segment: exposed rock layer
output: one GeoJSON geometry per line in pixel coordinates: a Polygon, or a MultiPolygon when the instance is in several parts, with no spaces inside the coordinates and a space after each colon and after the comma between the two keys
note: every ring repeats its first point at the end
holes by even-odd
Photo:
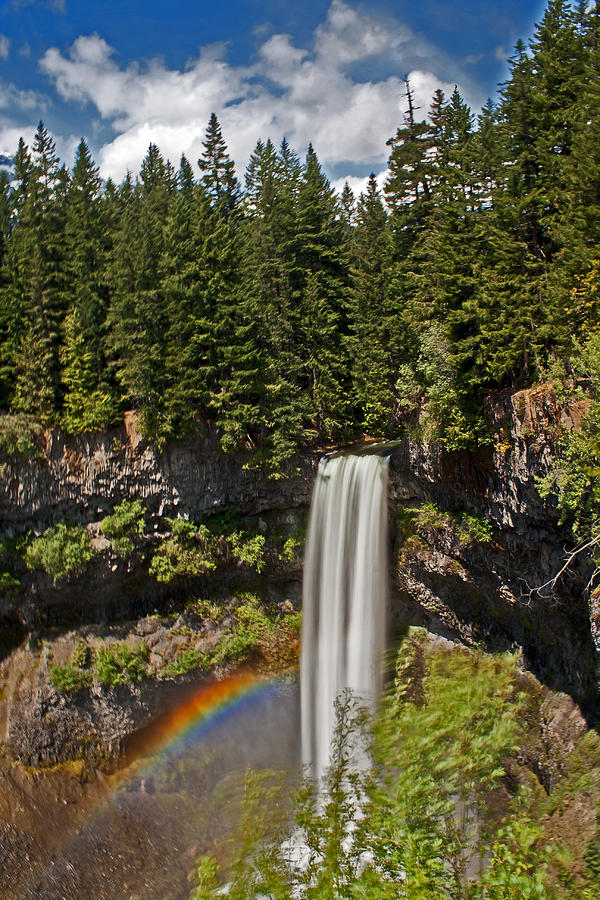
{"type": "MultiPolygon", "coordinates": [[[[549,596],[534,591],[558,570],[570,535],[560,527],[551,502],[541,499],[534,480],[549,469],[553,444],[563,428],[577,427],[582,409],[560,407],[550,390],[539,389],[501,398],[490,411],[494,442],[476,453],[449,452],[405,438],[392,452],[390,465],[393,548],[392,614],[395,625],[424,624],[432,632],[492,650],[515,649],[543,682],[593,706],[596,677],[596,652],[584,588],[588,573],[582,564],[549,596]],[[432,500],[441,514],[434,527],[420,526],[409,536],[400,525],[402,508],[414,508],[432,500]],[[483,517],[495,527],[491,542],[465,541],[456,523],[464,512],[483,517]]],[[[44,457],[25,462],[8,461],[3,477],[7,489],[0,497],[0,517],[4,533],[43,529],[64,518],[85,523],[96,534],[99,520],[124,497],[143,497],[148,510],[146,547],[165,529],[164,516],[180,513],[199,520],[230,505],[251,517],[309,506],[318,453],[308,453],[297,460],[298,475],[277,481],[244,467],[244,459],[224,456],[214,434],[157,451],[138,434],[133,415],[128,415],[122,428],[72,439],[54,430],[46,433],[44,457]]],[[[169,688],[116,691],[84,691],[61,700],[49,683],[43,655],[31,653],[29,676],[22,676],[18,689],[10,679],[16,668],[7,651],[0,673],[5,688],[0,706],[5,738],[12,736],[17,757],[30,761],[68,757],[76,751],[69,734],[88,728],[95,754],[118,752],[127,736],[156,715],[169,688]],[[49,715],[48,728],[39,725],[49,715]]],[[[56,586],[47,575],[25,575],[25,591],[9,614],[28,628],[85,623],[103,624],[117,617],[140,618],[164,604],[177,605],[192,589],[186,582],[161,587],[147,574],[147,554],[128,564],[104,551],[83,575],[56,586]]],[[[281,595],[297,597],[297,572],[281,595]]]]}

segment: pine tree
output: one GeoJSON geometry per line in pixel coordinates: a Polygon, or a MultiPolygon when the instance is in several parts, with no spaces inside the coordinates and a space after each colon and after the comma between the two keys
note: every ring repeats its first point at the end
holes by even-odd
{"type": "Polygon", "coordinates": [[[108,257],[108,238],[100,196],[102,183],[86,143],[82,138],[78,148],[72,179],[66,196],[65,238],[65,290],[67,306],[71,310],[66,326],[66,339],[61,358],[65,371],[64,378],[65,388],[63,424],[68,430],[81,430],[106,424],[114,419],[117,410],[114,399],[110,402],[111,390],[106,377],[104,353],[104,336],[108,302],[108,288],[105,271],[108,257]],[[89,409],[83,392],[89,390],[89,409]],[[75,389],[75,395],[71,397],[71,389],[75,389]]]}
{"type": "Polygon", "coordinates": [[[362,411],[363,427],[370,433],[386,434],[394,413],[395,361],[391,358],[390,347],[391,317],[388,294],[390,247],[386,214],[374,175],[372,174],[365,194],[361,194],[356,212],[356,224],[353,236],[350,301],[352,334],[348,342],[352,364],[354,392],[362,411]]]}
{"type": "Polygon", "coordinates": [[[9,304],[22,319],[15,356],[16,382],[12,401],[16,409],[50,422],[59,410],[61,395],[59,352],[63,319],[65,314],[63,248],[65,174],[56,155],[55,144],[41,121],[34,139],[30,166],[23,144],[19,149],[18,169],[24,177],[19,187],[17,199],[17,219],[13,227],[7,272],[9,304]]]}
{"type": "Polygon", "coordinates": [[[122,187],[123,210],[112,253],[111,278],[113,293],[109,314],[110,344],[118,379],[128,400],[139,411],[142,430],[150,437],[161,442],[165,425],[164,406],[165,380],[165,344],[168,327],[165,298],[160,275],[160,266],[164,245],[164,229],[175,188],[175,178],[172,168],[163,159],[155,145],[151,144],[142,165],[138,182],[133,188],[127,183],[122,187]]]}
{"type": "Polygon", "coordinates": [[[314,421],[318,433],[328,437],[338,434],[349,424],[349,409],[347,383],[348,365],[344,337],[348,332],[347,309],[348,266],[343,224],[340,220],[334,193],[323,173],[313,148],[309,146],[298,196],[297,242],[298,246],[297,260],[302,272],[303,338],[309,394],[312,400],[314,421]]]}
{"type": "Polygon", "coordinates": [[[203,172],[202,183],[213,205],[222,215],[227,216],[234,215],[241,200],[239,183],[236,177],[234,162],[230,159],[220,126],[214,111],[210,117],[203,143],[204,151],[198,162],[199,168],[203,172]]]}
{"type": "Polygon", "coordinates": [[[247,218],[243,228],[242,269],[242,293],[249,303],[250,316],[256,324],[256,336],[262,368],[259,388],[261,456],[269,467],[277,472],[283,468],[300,443],[309,417],[310,399],[307,395],[302,342],[301,273],[298,260],[297,205],[301,181],[301,164],[286,142],[282,143],[279,153],[275,152],[271,142],[258,143],[250,159],[246,177],[247,191],[246,210],[247,218]]]}

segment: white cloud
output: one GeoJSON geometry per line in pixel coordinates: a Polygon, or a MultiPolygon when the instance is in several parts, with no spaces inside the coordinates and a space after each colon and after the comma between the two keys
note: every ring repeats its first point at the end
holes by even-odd
{"type": "Polygon", "coordinates": [[[0,59],[7,60],[9,56],[10,50],[10,41],[8,37],[3,34],[0,34],[0,59]]]}
{"type": "MultiPolygon", "coordinates": [[[[366,193],[368,183],[371,176],[362,177],[352,176],[348,176],[336,179],[332,182],[332,186],[336,192],[341,194],[347,182],[353,192],[356,200],[358,201],[361,194],[366,193]]],[[[376,174],[376,182],[383,199],[384,199],[383,190],[385,182],[388,176],[388,170],[385,169],[376,174]]]]}
{"type": "Polygon", "coordinates": [[[0,110],[9,110],[16,107],[23,109],[33,109],[38,110],[45,107],[45,99],[34,91],[20,90],[13,84],[0,80],[0,110]]]}
{"type": "Polygon", "coordinates": [[[417,104],[425,115],[436,87],[451,93],[455,82],[442,80],[438,73],[448,71],[447,61],[425,40],[394,19],[385,20],[350,6],[342,0],[332,0],[326,19],[317,27],[311,48],[295,47],[289,35],[277,34],[265,39],[252,66],[231,66],[221,45],[207,46],[181,70],[170,69],[160,60],[121,66],[113,50],[99,34],[78,37],[66,54],[55,48],[48,49],[39,65],[65,100],[94,105],[102,119],[113,126],[118,135],[99,149],[99,162],[105,175],[120,179],[128,169],[136,173],[150,141],[157,143],[164,154],[176,164],[182,151],[194,163],[202,151],[202,141],[210,112],[216,111],[233,158],[242,170],[257,140],[269,137],[277,144],[283,136],[301,153],[311,140],[323,165],[343,170],[343,164],[358,163],[381,170],[387,157],[386,141],[402,121],[405,104],[403,76],[408,71],[417,104]],[[384,59],[398,72],[375,80],[360,80],[353,76],[353,67],[366,61],[384,59]]]}
{"type": "MultiPolygon", "coordinates": [[[[11,157],[15,154],[21,136],[30,149],[38,126],[29,123],[18,125],[0,123],[0,154],[11,157]]],[[[57,148],[57,153],[61,160],[72,163],[80,139],[70,135],[66,136],[53,134],[52,136],[57,148]]]]}

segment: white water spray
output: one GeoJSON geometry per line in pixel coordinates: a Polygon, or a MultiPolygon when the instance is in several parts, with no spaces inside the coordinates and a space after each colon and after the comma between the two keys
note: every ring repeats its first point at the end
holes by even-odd
{"type": "Polygon", "coordinates": [[[387,595],[387,478],[388,460],[377,455],[349,456],[321,460],[312,499],[304,567],[301,672],[301,703],[302,757],[315,777],[320,777],[327,765],[335,722],[334,700],[347,687],[370,709],[374,709],[381,689],[387,595]]]}

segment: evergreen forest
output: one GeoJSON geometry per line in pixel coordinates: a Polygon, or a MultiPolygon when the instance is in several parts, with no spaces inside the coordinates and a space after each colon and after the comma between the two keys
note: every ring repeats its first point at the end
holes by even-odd
{"type": "Polygon", "coordinates": [[[30,148],[21,139],[10,174],[0,174],[0,409],[28,422],[59,425],[72,434],[118,422],[125,409],[137,409],[142,433],[159,444],[217,427],[224,450],[249,449],[255,462],[282,473],[296,449],[311,442],[339,442],[361,434],[392,436],[408,423],[450,449],[471,448],[488,441],[483,402],[491,392],[528,386],[559,370],[568,376],[579,369],[585,345],[600,325],[600,15],[595,5],[551,0],[529,43],[518,42],[498,96],[475,117],[456,88],[450,97],[437,90],[428,110],[417,109],[407,80],[403,119],[389,141],[389,173],[382,192],[373,176],[361,196],[334,192],[311,145],[302,160],[286,142],[258,141],[240,185],[217,116],[209,118],[200,159],[172,165],[151,143],[136,178],[129,174],[121,184],[103,180],[83,138],[71,171],[59,160],[51,134],[41,122],[30,148]]]}

